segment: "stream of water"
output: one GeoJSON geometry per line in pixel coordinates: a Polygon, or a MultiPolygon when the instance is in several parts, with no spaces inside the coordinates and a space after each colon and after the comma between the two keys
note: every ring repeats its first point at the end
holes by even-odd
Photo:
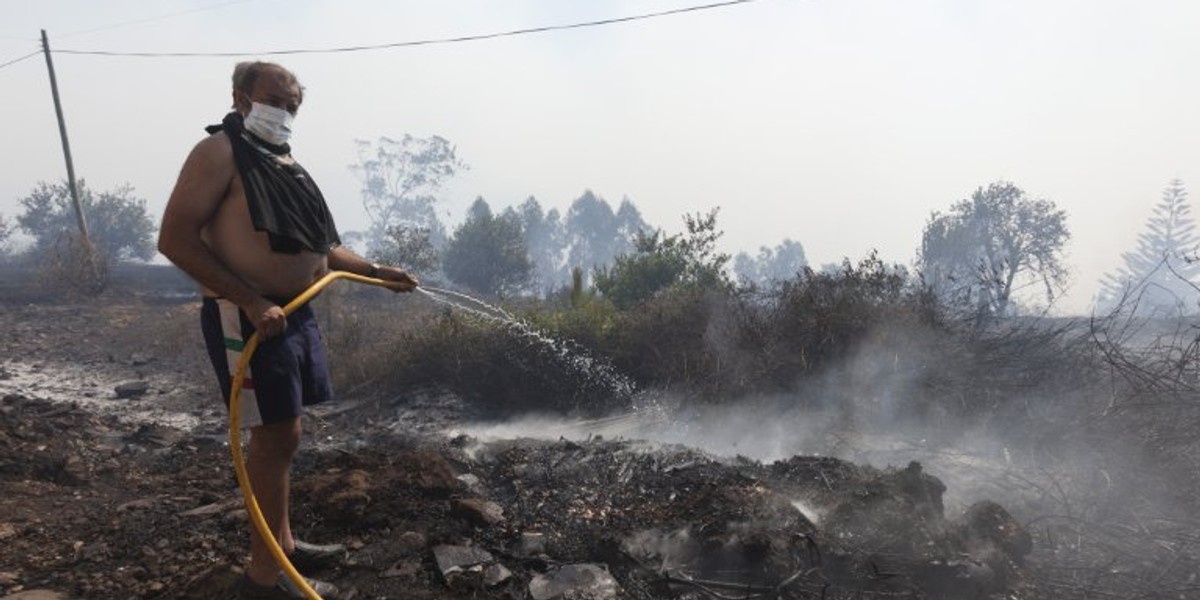
{"type": "Polygon", "coordinates": [[[613,397],[627,402],[632,399],[636,391],[635,384],[609,364],[591,356],[583,349],[568,341],[545,334],[502,308],[460,292],[433,287],[422,286],[415,289],[436,302],[457,309],[482,320],[501,326],[518,338],[539,349],[556,363],[570,370],[577,376],[582,377],[581,384],[601,389],[613,397]]]}

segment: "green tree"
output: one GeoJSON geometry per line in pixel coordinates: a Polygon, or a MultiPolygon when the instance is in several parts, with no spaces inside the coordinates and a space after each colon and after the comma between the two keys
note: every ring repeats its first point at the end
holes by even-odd
{"type": "Polygon", "coordinates": [[[1200,263],[1194,260],[1198,241],[1195,235],[1195,222],[1192,216],[1187,192],[1181,179],[1174,179],[1168,184],[1138,240],[1137,248],[1122,255],[1122,266],[1114,273],[1107,274],[1101,281],[1101,288],[1097,301],[1097,310],[1106,313],[1116,309],[1124,303],[1134,312],[1142,314],[1171,315],[1195,311],[1194,303],[1183,300],[1195,295],[1195,283],[1200,280],[1200,263]]]}
{"type": "MultiPolygon", "coordinates": [[[[132,187],[126,184],[109,191],[94,192],[87,187],[84,180],[78,180],[78,190],[81,204],[85,213],[91,242],[106,263],[134,260],[149,260],[154,256],[156,249],[154,240],[156,226],[147,213],[145,200],[134,196],[132,187]]],[[[64,182],[52,184],[40,181],[31,193],[19,201],[24,211],[16,217],[18,226],[35,239],[32,251],[40,255],[51,253],[65,241],[78,236],[78,228],[68,185],[64,182]]]]}
{"type": "Polygon", "coordinates": [[[978,189],[968,198],[955,203],[947,213],[933,212],[924,230],[918,260],[924,280],[945,301],[970,308],[979,319],[1010,314],[1014,304],[1013,293],[1026,284],[1041,284],[1048,303],[1065,287],[1067,272],[1063,259],[1064,246],[1070,235],[1066,225],[1066,215],[1050,200],[1029,198],[1024,191],[1011,183],[1000,181],[978,189]]]}
{"type": "Polygon", "coordinates": [[[707,214],[684,215],[686,232],[668,236],[660,230],[649,233],[640,232],[636,235],[633,252],[618,256],[612,266],[596,268],[594,275],[596,289],[619,308],[628,308],[653,296],[663,290],[676,285],[690,285],[706,287],[725,286],[730,283],[724,272],[730,256],[716,251],[716,242],[724,234],[717,229],[716,221],[718,210],[714,209],[707,214]]]}
{"type": "Polygon", "coordinates": [[[481,196],[470,206],[466,219],[455,231],[443,254],[443,267],[447,277],[456,282],[478,292],[493,295],[505,295],[517,293],[527,287],[533,270],[519,218],[508,215],[494,216],[486,201],[481,196]]]}
{"type": "Polygon", "coordinates": [[[382,136],[376,143],[356,139],[358,162],[350,167],[360,180],[363,204],[371,223],[366,236],[368,254],[379,260],[395,255],[396,232],[405,228],[428,231],[432,244],[439,248],[446,240],[445,228],[437,216],[436,206],[442,185],[459,171],[469,167],[457,157],[455,147],[439,135],[421,139],[407,134],[400,140],[382,136]]]}

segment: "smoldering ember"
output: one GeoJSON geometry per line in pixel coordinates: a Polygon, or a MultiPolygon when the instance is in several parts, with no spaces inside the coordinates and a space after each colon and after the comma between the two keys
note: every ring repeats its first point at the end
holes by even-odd
{"type": "MultiPolygon", "coordinates": [[[[618,312],[578,296],[463,310],[422,294],[400,297],[360,286],[332,287],[316,299],[340,399],[311,411],[293,478],[292,519],[304,539],[347,544],[343,559],[312,574],[341,587],[341,598],[649,599],[818,598],[1200,598],[1200,527],[1195,519],[1200,471],[1195,470],[1196,348],[1192,331],[1119,315],[1092,319],[1010,319],[983,327],[954,320],[891,267],[867,260],[835,274],[805,274],[770,295],[680,289],[618,312]]],[[[0,434],[0,595],[15,598],[227,598],[245,566],[247,517],[231,464],[226,419],[195,323],[196,301],[185,281],[167,268],[147,266],[114,272],[104,292],[85,296],[46,291],[14,272],[1,291],[0,434]]]]}

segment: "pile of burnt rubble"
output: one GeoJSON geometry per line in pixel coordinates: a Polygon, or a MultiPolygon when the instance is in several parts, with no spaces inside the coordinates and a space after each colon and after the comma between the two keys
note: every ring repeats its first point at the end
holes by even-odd
{"type": "MultiPolygon", "coordinates": [[[[648,599],[665,598],[982,598],[1010,596],[1022,587],[1022,559],[1032,549],[1029,537],[1001,506],[984,501],[956,518],[946,519],[941,501],[944,486],[917,465],[879,471],[830,458],[798,457],[768,465],[746,460],[724,461],[684,448],[601,439],[584,442],[521,440],[485,443],[465,436],[450,439],[412,438],[381,428],[357,440],[353,450],[335,447],[304,450],[296,467],[293,510],[300,534],[315,541],[343,541],[351,550],[341,563],[313,575],[339,583],[345,598],[648,599]]],[[[78,409],[9,396],[0,412],[0,595],[45,587],[78,598],[227,598],[245,551],[245,514],[234,485],[219,425],[195,433],[150,426],[132,427],[78,409]]]]}
{"type": "Polygon", "coordinates": [[[746,460],[724,462],[686,448],[599,439],[584,442],[521,440],[484,443],[463,435],[435,447],[405,447],[409,442],[376,438],[352,455],[327,452],[313,461],[312,474],[296,485],[322,535],[352,534],[356,548],[338,575],[368,597],[567,598],[1001,598],[1021,588],[1021,561],[1033,549],[1029,535],[997,503],[980,502],[955,519],[946,519],[941,500],[945,487],[914,462],[904,468],[877,470],[830,458],[798,457],[768,465],[746,460]],[[429,589],[428,595],[395,595],[413,589],[429,589]]]}
{"type": "MultiPolygon", "coordinates": [[[[448,457],[460,466],[474,491],[503,511],[503,518],[481,533],[479,543],[508,548],[519,558],[535,549],[547,558],[547,573],[564,564],[574,569],[603,568],[608,576],[582,577],[573,570],[567,580],[584,579],[596,587],[584,596],[647,598],[703,597],[859,597],[871,593],[953,598],[986,597],[1016,587],[1021,559],[1031,551],[1031,539],[1001,506],[988,502],[977,503],[961,519],[946,521],[942,504],[943,484],[916,464],[881,472],[826,457],[798,457],[768,465],[750,461],[724,463],[686,448],[653,446],[623,441],[592,440],[586,443],[518,441],[482,445],[460,437],[448,457]]],[[[530,580],[530,597],[543,600],[551,596],[538,593],[535,578],[530,580]]]]}

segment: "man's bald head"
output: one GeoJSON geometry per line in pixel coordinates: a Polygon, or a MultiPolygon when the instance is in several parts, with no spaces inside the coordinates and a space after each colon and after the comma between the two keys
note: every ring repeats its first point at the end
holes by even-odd
{"type": "Polygon", "coordinates": [[[286,92],[295,99],[295,107],[298,107],[303,98],[303,88],[294,74],[278,64],[260,61],[247,61],[236,64],[232,77],[234,107],[244,112],[249,110],[250,99],[262,96],[264,90],[286,92]]]}

